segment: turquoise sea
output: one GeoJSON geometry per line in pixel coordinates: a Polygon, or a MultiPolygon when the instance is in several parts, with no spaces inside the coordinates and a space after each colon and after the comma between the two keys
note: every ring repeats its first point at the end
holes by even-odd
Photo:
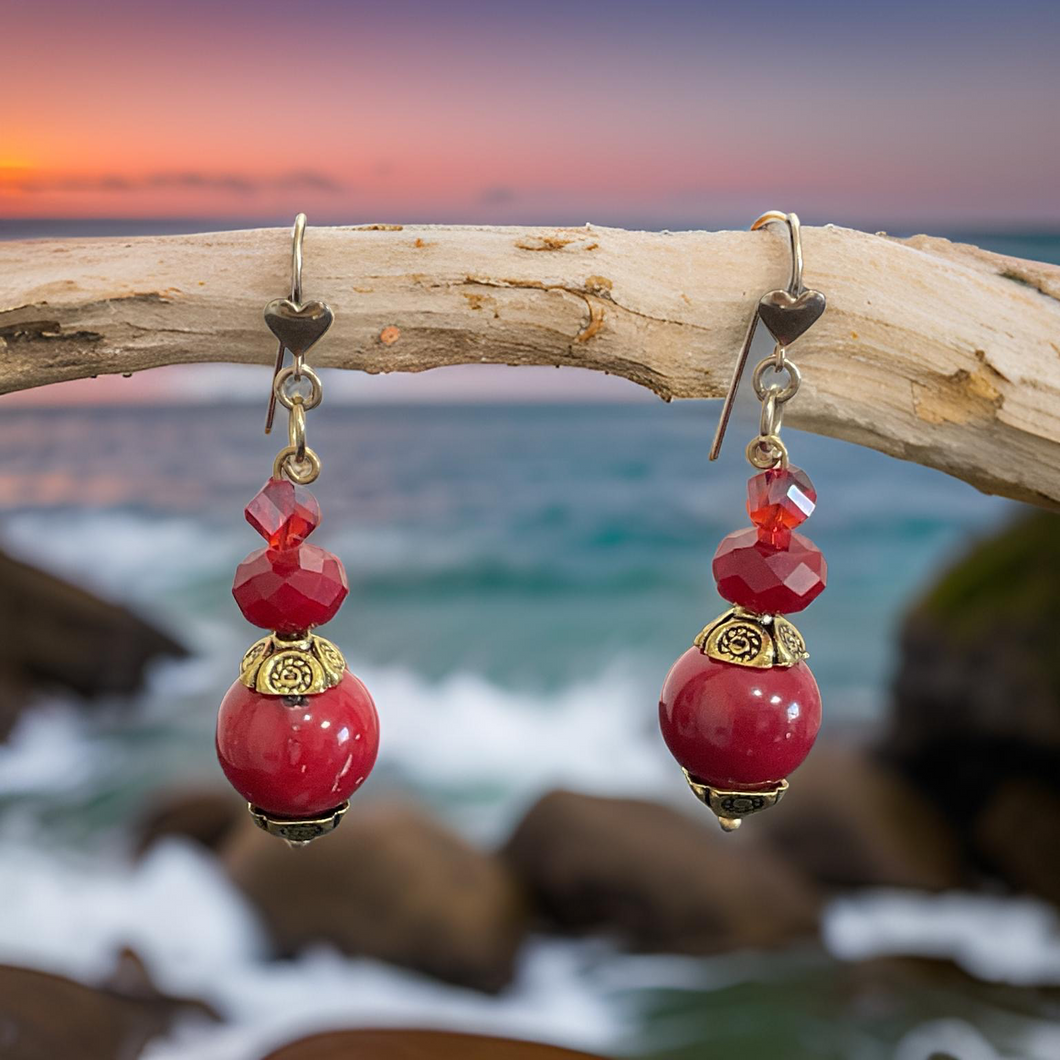
{"type": "MultiPolygon", "coordinates": [[[[136,868],[127,861],[127,827],[157,789],[218,777],[211,742],[215,707],[254,632],[242,619],[229,594],[233,567],[259,543],[241,510],[270,472],[275,442],[262,436],[259,406],[9,408],[0,419],[0,545],[130,606],[169,629],[194,652],[190,660],[160,666],[131,715],[109,708],[90,719],[60,696],[39,705],[0,749],[0,908],[0,959],[90,977],[106,966],[112,947],[133,941],[166,987],[211,996],[232,1018],[225,1031],[195,1029],[156,1048],[151,1058],[250,1060],[256,1047],[306,1029],[263,1014],[262,998],[303,995],[314,1026],[386,1020],[488,1029],[646,1056],[762,1056],[928,1060],[899,1045],[942,1013],[1010,1056],[1045,1058],[1040,1020],[1017,1030],[974,1002],[920,998],[909,1016],[847,1026],[840,1014],[813,1008],[814,984],[842,979],[842,946],[773,963],[749,955],[704,962],[614,955],[605,943],[535,941],[515,987],[499,999],[480,998],[366,962],[316,952],[283,967],[264,962],[257,927],[206,857],[176,844],[136,868]]],[[[716,404],[325,405],[311,418],[312,443],[326,462],[316,491],[325,516],[314,540],[342,556],[351,596],[328,631],[376,696],[383,727],[382,761],[363,798],[412,793],[478,842],[499,842],[530,801],[554,786],[686,803],[685,783],[658,738],[654,703],[667,667],[723,605],[713,587],[709,562],[720,537],[745,523],[742,439],[751,420],[737,421],[729,450],[716,466],[706,463],[716,404]]],[[[977,539],[1012,516],[1016,506],[932,471],[845,444],[786,430],[793,461],[811,474],[820,500],[806,531],[828,556],[829,589],[799,620],[826,703],[826,733],[867,735],[885,715],[900,616],[933,577],[977,539]]],[[[1010,253],[1060,261],[1060,238],[969,236],[1010,253]]],[[[1001,915],[1014,917],[1009,943],[1027,918],[968,902],[950,910],[956,938],[1001,915]]],[[[856,937],[859,912],[845,909],[831,919],[839,938],[856,937]]],[[[938,911],[911,901],[907,916],[936,920],[938,911]]],[[[1052,968],[1048,946],[1034,958],[1052,968]]]]}

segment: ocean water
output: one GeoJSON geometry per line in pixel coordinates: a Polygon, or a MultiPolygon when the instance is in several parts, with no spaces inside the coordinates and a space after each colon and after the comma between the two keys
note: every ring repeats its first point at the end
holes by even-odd
{"type": "MultiPolygon", "coordinates": [[[[769,1054],[770,1042],[753,1030],[761,1013],[782,1014],[820,1055],[882,1060],[929,1017],[859,1031],[838,1008],[827,1035],[781,1000],[793,983],[836,984],[849,956],[910,947],[908,933],[875,931],[886,895],[836,910],[823,953],[774,960],[751,955],[706,961],[617,956],[607,944],[537,940],[526,951],[516,985],[499,999],[488,999],[375,964],[315,950],[292,964],[271,964],[253,918],[208,858],[178,843],[165,844],[140,866],[128,860],[128,826],[160,788],[218,778],[211,743],[215,707],[254,631],[243,621],[229,594],[233,568],[258,542],[241,509],[269,474],[275,442],[262,436],[260,407],[11,409],[0,422],[0,534],[5,548],[136,608],[193,649],[190,660],[160,665],[131,715],[109,707],[91,718],[61,699],[39,705],[0,750],[0,833],[7,841],[0,873],[0,959],[98,979],[119,944],[136,945],[166,989],[210,997],[230,1018],[223,1028],[189,1025],[153,1047],[154,1060],[252,1060],[267,1047],[317,1027],[386,1022],[427,1024],[539,1037],[588,1048],[677,1057],[715,1041],[747,1057],[769,1054]]],[[[746,468],[737,444],[717,466],[705,463],[713,405],[321,407],[310,427],[326,465],[316,488],[325,516],[315,539],[344,558],[351,595],[329,631],[378,699],[383,729],[382,760],[360,799],[412,793],[477,842],[499,843],[530,802],[553,786],[656,798],[687,806],[688,792],[657,733],[654,700],[669,663],[724,605],[713,588],[709,560],[721,535],[742,524],[746,468]]],[[[1017,508],[944,476],[845,444],[789,432],[793,459],[810,471],[820,496],[808,530],[829,558],[829,590],[799,619],[825,699],[829,731],[868,735],[885,714],[897,623],[931,576],[1017,508]]],[[[1032,1019],[1017,1032],[963,1010],[959,1032],[1020,1045],[1031,1058],[1044,1025],[1032,1019]]],[[[961,938],[998,914],[969,900],[934,946],[960,953],[961,938]]],[[[1060,981],[1059,947],[1045,934],[1036,966],[1038,981],[1060,981]]],[[[903,925],[939,921],[929,899],[909,895],[903,925]]],[[[1031,907],[1012,915],[1036,925],[1046,913],[1031,907]]]]}
{"type": "MultiPolygon", "coordinates": [[[[714,590],[709,561],[722,535],[748,522],[743,506],[747,470],[737,446],[709,470],[704,455],[711,424],[705,405],[625,405],[324,408],[312,419],[313,442],[327,462],[316,488],[325,516],[314,540],[342,556],[350,578],[350,599],[328,629],[379,698],[386,735],[382,767],[392,783],[440,801],[489,838],[501,833],[525,802],[550,784],[571,783],[606,791],[663,794],[679,779],[657,736],[653,707],[663,675],[698,630],[726,606],[714,590]]],[[[10,454],[0,473],[0,526],[6,548],[136,607],[194,650],[194,660],[160,673],[149,695],[135,757],[150,762],[139,782],[134,768],[104,771],[118,790],[95,810],[101,825],[143,796],[140,785],[213,772],[208,740],[217,701],[254,632],[241,618],[229,594],[233,567],[259,543],[241,509],[269,474],[274,443],[262,435],[257,406],[192,408],[11,410],[0,423],[0,451],[10,454]]],[[[885,713],[896,625],[921,586],[973,540],[1008,517],[1014,506],[942,475],[843,444],[791,432],[792,457],[811,471],[820,498],[807,530],[829,558],[829,589],[799,620],[826,703],[828,729],[869,727],[885,713]]],[[[121,755],[130,738],[122,721],[112,753],[121,755]]]]}
{"type": "MultiPolygon", "coordinates": [[[[27,713],[0,756],[0,959],[94,980],[105,974],[117,946],[133,944],[164,989],[208,997],[229,1017],[222,1027],[187,1024],[151,1047],[148,1060],[254,1060],[267,1048],[312,1029],[385,1023],[441,1026],[526,1036],[607,1052],[681,1060],[716,1055],[793,1060],[922,1060],[944,1051],[962,1060],[1060,1056],[1057,1028],[1044,1010],[1008,1008],[993,995],[922,992],[898,1013],[840,1006],[846,963],[882,954],[949,956],[972,974],[1003,984],[1060,984],[1060,929],[1052,912],[1033,902],[968,895],[871,894],[846,897],[828,909],[820,949],[781,956],[739,954],[707,960],[621,955],[606,941],[533,940],[510,991],[491,999],[320,948],[285,963],[268,962],[261,928],[209,858],[177,841],[161,845],[139,864],[129,857],[130,826],[156,791],[219,777],[211,743],[214,714],[243,650],[256,636],[230,599],[232,568],[259,543],[241,509],[269,474],[276,442],[261,435],[261,407],[232,407],[7,409],[0,421],[0,546],[139,610],[193,649],[189,660],[159,665],[132,709],[109,703],[88,717],[78,704],[54,696],[27,713]]],[[[314,540],[340,554],[350,575],[351,597],[328,631],[377,697],[384,735],[379,767],[358,799],[412,794],[478,843],[499,843],[529,803],[554,786],[649,797],[688,807],[689,795],[656,730],[655,701],[665,670],[703,624],[722,610],[709,571],[719,537],[746,522],[741,421],[721,462],[706,463],[715,404],[350,406],[327,403],[310,418],[311,441],[325,459],[317,486],[325,519],[314,540]]],[[[799,619],[824,696],[827,734],[868,738],[886,714],[898,623],[935,574],[1018,509],[935,472],[852,446],[789,431],[792,460],[809,471],[819,492],[819,507],[805,529],[829,558],[829,589],[799,619]]],[[[994,240],[998,250],[1057,261],[1060,240],[1015,235],[994,240]]]]}

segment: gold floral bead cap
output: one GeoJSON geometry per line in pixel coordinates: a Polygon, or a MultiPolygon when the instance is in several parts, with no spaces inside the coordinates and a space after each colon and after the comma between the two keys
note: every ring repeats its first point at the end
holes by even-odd
{"type": "Polygon", "coordinates": [[[246,686],[262,694],[288,697],[318,694],[336,685],[341,681],[346,666],[344,657],[337,647],[328,640],[314,634],[292,641],[271,634],[254,643],[244,656],[240,666],[240,680],[246,686]]]}

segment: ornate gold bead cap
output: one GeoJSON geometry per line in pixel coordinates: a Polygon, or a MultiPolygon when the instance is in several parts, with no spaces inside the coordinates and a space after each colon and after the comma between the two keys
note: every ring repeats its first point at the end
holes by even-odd
{"type": "Polygon", "coordinates": [[[248,809],[256,825],[271,835],[284,839],[290,846],[303,846],[315,839],[334,831],[350,807],[348,799],[342,805],[315,818],[309,819],[277,817],[249,803],[248,809]]]}
{"type": "Polygon", "coordinates": [[[285,639],[274,633],[252,644],[244,656],[240,666],[240,681],[249,688],[266,695],[285,696],[305,696],[320,693],[338,684],[345,671],[345,659],[337,647],[329,641],[314,634],[308,634],[300,639],[285,639]]]}
{"type": "Polygon", "coordinates": [[[719,661],[755,668],[790,667],[808,657],[804,640],[794,625],[781,615],[760,615],[735,606],[706,626],[692,642],[705,654],[719,661]]]}
{"type": "Polygon", "coordinates": [[[783,780],[773,787],[755,791],[733,791],[718,789],[703,782],[687,771],[683,770],[686,780],[696,797],[718,817],[721,828],[727,832],[735,831],[740,825],[743,818],[771,807],[779,802],[788,788],[787,780],[783,780]]]}

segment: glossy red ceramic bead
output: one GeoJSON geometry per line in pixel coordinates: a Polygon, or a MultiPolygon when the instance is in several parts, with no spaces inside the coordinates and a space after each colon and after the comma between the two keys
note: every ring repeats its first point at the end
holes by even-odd
{"type": "Polygon", "coordinates": [[[721,596],[730,602],[761,614],[790,614],[804,609],[825,589],[827,568],[823,555],[809,539],[793,532],[786,547],[780,547],[760,539],[756,528],[750,527],[727,534],[717,549],[713,562],[713,572],[721,596]]]}
{"type": "Polygon", "coordinates": [[[805,521],[813,513],[818,495],[807,474],[799,467],[767,469],[749,479],[747,510],[760,538],[775,545],[785,546],[790,540],[790,531],[805,521]]]}
{"type": "Polygon", "coordinates": [[[286,479],[270,478],[258,493],[245,508],[246,519],[267,542],[270,549],[287,549],[302,543],[320,523],[321,514],[319,505],[315,497],[309,490],[286,479]]]}
{"type": "Polygon", "coordinates": [[[379,723],[373,700],[361,680],[347,672],[338,685],[321,693],[301,698],[297,703],[281,697],[263,695],[236,681],[225,696],[219,711],[216,740],[218,759],[228,780],[246,801],[274,815],[297,818],[312,817],[339,806],[363,783],[374,765],[379,746],[379,723]]]}
{"type": "Polygon", "coordinates": [[[295,548],[282,550],[262,549],[252,553],[238,566],[233,586],[233,595],[245,618],[254,625],[284,633],[299,632],[327,622],[336,614],[348,592],[348,584],[342,563],[335,555],[314,545],[303,543],[295,548]]]}
{"type": "Polygon", "coordinates": [[[693,647],[678,659],[667,676],[660,699],[660,723],[664,740],[677,761],[694,776],[713,786],[729,790],[753,790],[774,785],[798,767],[807,756],[817,736],[821,718],[821,702],[817,684],[808,666],[803,661],[790,668],[755,669],[717,661],[693,647]]]}

